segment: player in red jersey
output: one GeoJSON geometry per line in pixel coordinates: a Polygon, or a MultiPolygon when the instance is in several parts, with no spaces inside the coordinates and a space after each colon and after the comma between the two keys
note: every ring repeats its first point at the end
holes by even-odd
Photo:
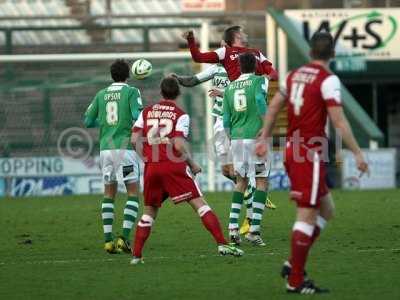
{"type": "Polygon", "coordinates": [[[133,258],[131,264],[137,264],[142,262],[142,250],[151,230],[152,225],[163,202],[169,197],[176,204],[186,201],[198,213],[205,227],[212,234],[218,245],[218,252],[223,255],[241,256],[243,251],[235,247],[228,245],[223,235],[219,221],[217,217],[205,201],[193,177],[202,170],[193,160],[187,148],[186,139],[189,133],[190,118],[182,109],[178,107],[175,101],[180,94],[179,82],[173,76],[162,79],[161,86],[161,93],[163,100],[144,109],[133,127],[132,143],[137,151],[141,153],[145,164],[144,177],[144,212],[137,226],[134,245],[132,249],[133,258]]]}
{"type": "Polygon", "coordinates": [[[241,75],[239,61],[239,55],[242,53],[250,52],[254,54],[257,60],[256,75],[267,75],[272,80],[277,80],[277,73],[272,66],[272,65],[259,50],[250,48],[247,47],[247,35],[245,34],[240,26],[232,26],[225,30],[223,39],[227,45],[210,52],[201,53],[196,43],[193,31],[188,31],[183,34],[183,36],[187,41],[193,60],[199,63],[221,63],[224,67],[230,80],[231,81],[235,80],[241,75]]]}
{"type": "Polygon", "coordinates": [[[291,197],[297,204],[297,218],[293,228],[291,244],[291,258],[285,262],[281,273],[283,277],[287,279],[287,292],[305,294],[326,292],[329,290],[318,288],[311,280],[305,279],[305,265],[309,250],[317,238],[329,219],[333,218],[334,208],[333,201],[326,184],[326,171],[323,157],[327,157],[328,140],[324,131],[328,116],[350,150],[354,153],[358,169],[363,173],[368,172],[368,166],[348,124],[341,105],[341,86],[338,77],[329,71],[329,60],[335,56],[333,38],[328,32],[315,33],[311,40],[311,52],[312,62],[289,73],[285,83],[271,101],[259,142],[256,147],[256,153],[261,156],[265,155],[267,150],[265,140],[271,137],[273,127],[279,111],[284,105],[288,105],[288,119],[289,125],[287,141],[285,166],[291,182],[291,197]]]}

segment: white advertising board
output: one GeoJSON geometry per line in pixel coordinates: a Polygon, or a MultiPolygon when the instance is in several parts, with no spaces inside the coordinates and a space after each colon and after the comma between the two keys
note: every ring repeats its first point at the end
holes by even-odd
{"type": "Polygon", "coordinates": [[[317,31],[324,30],[331,32],[335,39],[336,43],[336,53],[338,57],[349,57],[368,60],[400,60],[400,29],[398,25],[400,18],[400,9],[373,8],[371,9],[321,9],[299,10],[286,10],[285,14],[293,23],[299,32],[303,35],[306,40],[310,39],[313,33],[317,31]]]}
{"type": "Polygon", "coordinates": [[[380,149],[378,150],[363,150],[365,157],[369,164],[370,172],[369,176],[365,175],[360,178],[360,173],[357,169],[355,160],[351,152],[347,151],[343,151],[342,187],[346,189],[371,189],[394,188],[396,187],[396,149],[380,149]]]}
{"type": "Polygon", "coordinates": [[[85,160],[80,160],[64,157],[31,157],[27,158],[0,158],[0,177],[34,177],[72,175],[97,175],[101,173],[98,157],[92,158],[85,160]]]}

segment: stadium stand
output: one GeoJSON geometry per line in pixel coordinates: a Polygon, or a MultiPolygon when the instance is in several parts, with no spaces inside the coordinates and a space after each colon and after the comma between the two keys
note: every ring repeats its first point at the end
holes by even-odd
{"type": "MultiPolygon", "coordinates": [[[[47,0],[2,0],[0,4],[0,19],[4,16],[38,16],[71,17],[67,19],[26,19],[0,20],[0,27],[7,28],[37,26],[82,26],[82,30],[63,30],[17,31],[13,33],[13,45],[34,45],[47,44],[51,45],[66,44],[87,44],[95,42],[130,43],[136,44],[143,43],[143,30],[139,29],[122,30],[118,29],[112,30],[109,36],[97,25],[140,25],[144,27],[150,24],[154,25],[161,24],[185,24],[200,23],[198,19],[163,18],[157,17],[98,19],[93,20],[89,17],[99,17],[107,14],[105,0],[91,0],[88,13],[82,7],[82,3],[75,1],[47,0]],[[82,19],[83,13],[87,13],[87,20],[82,19]]],[[[181,12],[179,2],[175,0],[159,0],[143,1],[113,0],[111,4],[111,14],[116,15],[128,14],[149,15],[177,14],[181,12]]],[[[149,38],[151,43],[159,43],[180,44],[181,29],[155,29],[150,31],[149,38]]],[[[220,34],[214,29],[211,33],[212,42],[219,42],[220,34]]],[[[5,38],[3,33],[0,37],[0,45],[5,43],[5,38]]]]}
{"type": "MultiPolygon", "coordinates": [[[[133,1],[125,0],[115,0],[111,2],[111,13],[114,15],[127,15],[125,14],[149,15],[149,17],[140,18],[115,18],[111,20],[111,24],[133,24],[137,25],[154,24],[181,24],[200,23],[200,19],[191,19],[150,17],[152,15],[175,14],[181,14],[180,1],[176,0],[152,0],[148,1],[142,0],[133,1]]],[[[175,29],[158,29],[150,31],[150,43],[181,43],[181,30],[175,29]]],[[[119,43],[135,42],[136,43],[143,42],[141,30],[113,30],[111,40],[112,42],[119,43]]],[[[90,13],[93,16],[103,15],[107,14],[105,0],[97,0],[91,2],[90,13]]],[[[220,35],[214,30],[211,34],[211,42],[218,42],[220,35]]],[[[102,23],[108,22],[108,20],[103,20],[102,23]]]]}
{"type": "MultiPolygon", "coordinates": [[[[66,5],[65,1],[55,0],[31,0],[27,1],[19,0],[4,0],[0,2],[0,18],[3,16],[17,16],[21,15],[26,16],[70,16],[70,8],[66,5]]],[[[90,42],[90,37],[83,31],[29,31],[13,32],[13,44],[18,45],[58,44],[73,44],[75,43],[86,44],[90,42]]],[[[79,21],[72,19],[62,19],[56,20],[34,19],[24,20],[0,20],[0,27],[15,27],[19,26],[23,27],[36,26],[57,26],[80,25],[79,21]]],[[[4,35],[0,35],[0,44],[4,44],[5,40],[4,35]]]]}

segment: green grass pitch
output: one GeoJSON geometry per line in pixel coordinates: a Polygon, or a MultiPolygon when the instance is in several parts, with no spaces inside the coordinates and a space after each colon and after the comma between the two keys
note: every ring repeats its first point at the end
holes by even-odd
{"type": "MultiPolygon", "coordinates": [[[[151,236],[145,249],[145,265],[129,266],[129,255],[109,255],[104,252],[99,211],[101,196],[86,196],[13,199],[0,199],[0,299],[220,299],[287,299],[297,297],[284,294],[284,282],[278,275],[282,262],[288,256],[289,234],[294,216],[294,207],[287,199],[287,192],[274,192],[272,196],[279,209],[275,211],[267,211],[263,223],[263,235],[268,246],[264,248],[254,248],[244,243],[245,257],[239,258],[217,256],[213,240],[202,227],[198,217],[188,205],[174,206],[168,202],[162,209],[151,236]]],[[[331,294],[321,296],[322,299],[400,299],[400,190],[383,191],[353,192],[334,191],[337,210],[336,218],[323,233],[321,238],[312,251],[307,269],[309,273],[320,285],[331,289],[331,294]]],[[[227,222],[230,193],[216,193],[206,195],[210,204],[221,218],[225,230],[227,222]]],[[[117,199],[115,229],[120,232],[124,196],[120,195],[117,199]]]]}

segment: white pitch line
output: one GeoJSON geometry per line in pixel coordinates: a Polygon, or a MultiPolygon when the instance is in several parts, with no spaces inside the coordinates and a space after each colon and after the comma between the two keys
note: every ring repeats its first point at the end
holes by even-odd
{"type": "MultiPolygon", "coordinates": [[[[121,260],[130,259],[130,257],[121,255],[117,258],[83,259],[59,260],[53,260],[31,261],[9,262],[0,262],[0,265],[7,265],[28,264],[34,265],[41,264],[60,264],[83,263],[93,263],[106,262],[117,261],[121,260]]],[[[146,257],[146,261],[151,260],[149,261],[158,260],[174,260],[197,259],[195,258],[203,259],[209,257],[221,257],[217,254],[210,255],[200,254],[202,255],[173,256],[175,257],[159,256],[154,256],[146,257]]],[[[272,252],[267,253],[249,253],[244,255],[247,256],[257,257],[265,256],[272,256],[276,254],[272,252]]]]}
{"type": "MultiPolygon", "coordinates": [[[[62,264],[85,263],[99,263],[116,261],[127,260],[130,258],[127,256],[120,256],[117,258],[110,258],[88,259],[53,260],[31,261],[9,262],[0,262],[1,266],[10,265],[14,265],[25,264],[34,265],[57,264],[62,264]]],[[[221,255],[210,255],[203,254],[199,255],[177,256],[172,257],[164,256],[154,256],[146,257],[146,261],[161,260],[177,260],[194,259],[198,258],[203,259],[209,257],[218,257],[221,255]]],[[[378,248],[380,249],[359,249],[356,251],[360,253],[385,252],[400,252],[400,248],[396,248],[390,249],[378,248]]],[[[280,255],[284,255],[283,253],[269,252],[263,253],[245,253],[244,257],[248,256],[253,257],[271,256],[280,255]]],[[[240,257],[236,259],[241,259],[240,257]]]]}
{"type": "Polygon", "coordinates": [[[358,252],[383,252],[387,251],[394,252],[400,252],[400,248],[389,249],[379,248],[377,249],[359,249],[358,252]]]}

